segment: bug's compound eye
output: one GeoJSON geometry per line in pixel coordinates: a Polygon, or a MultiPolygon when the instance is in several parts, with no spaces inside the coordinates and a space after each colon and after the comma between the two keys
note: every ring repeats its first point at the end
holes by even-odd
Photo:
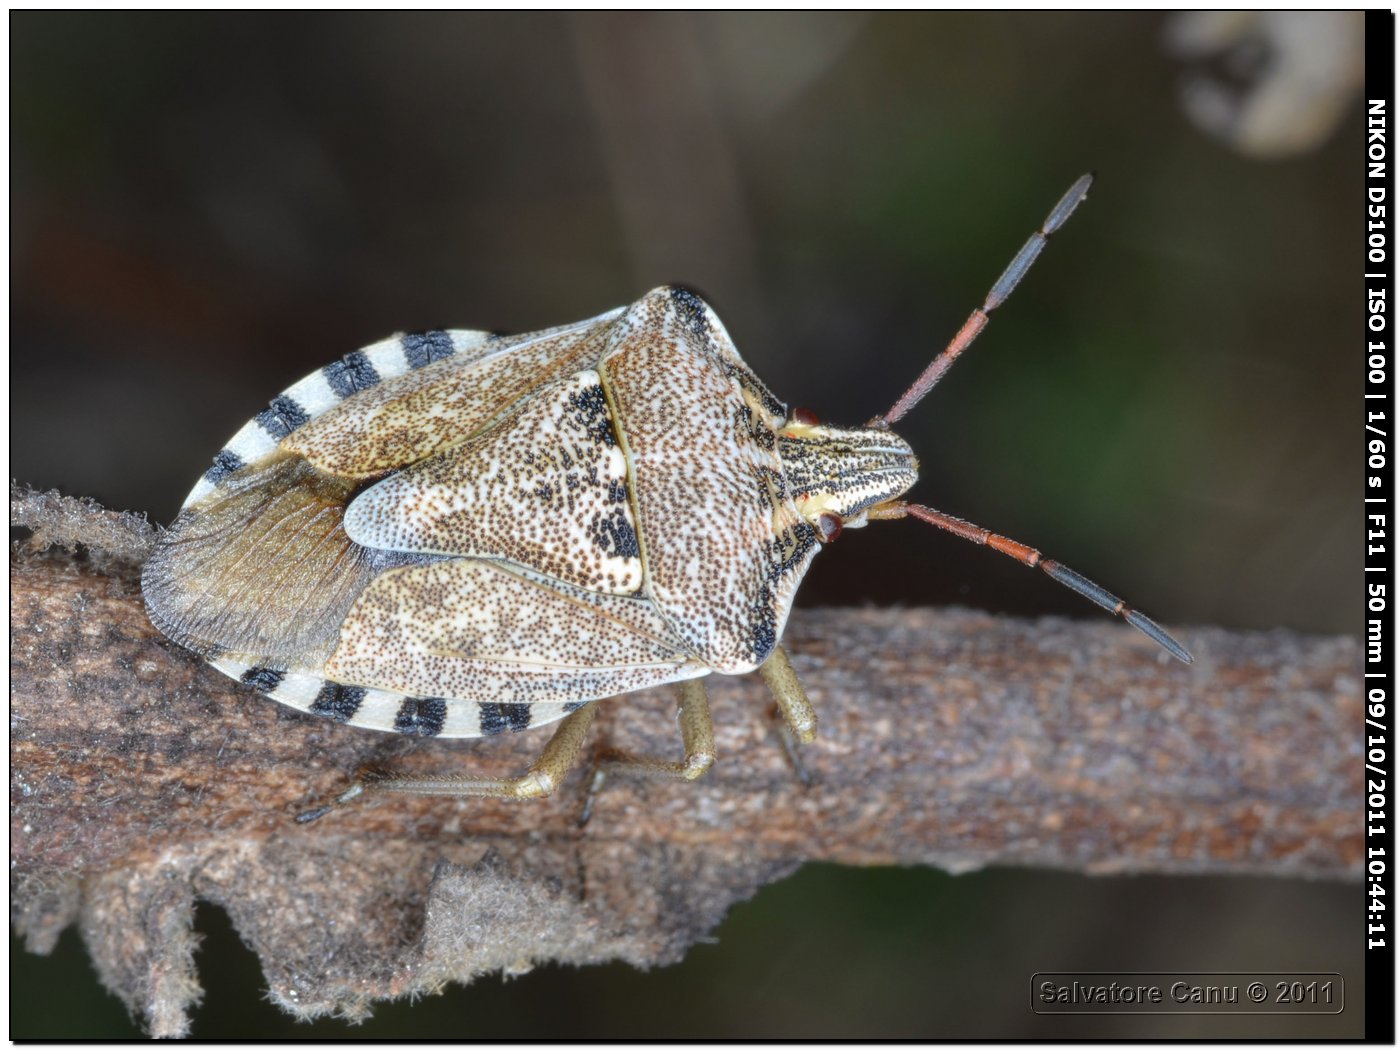
{"type": "Polygon", "coordinates": [[[792,410],[791,415],[791,422],[807,426],[814,426],[819,425],[820,419],[816,412],[809,408],[799,407],[792,410]]]}
{"type": "Polygon", "coordinates": [[[820,514],[816,519],[815,526],[820,540],[824,543],[830,543],[836,540],[843,528],[843,519],[839,514],[827,511],[820,514]]]}

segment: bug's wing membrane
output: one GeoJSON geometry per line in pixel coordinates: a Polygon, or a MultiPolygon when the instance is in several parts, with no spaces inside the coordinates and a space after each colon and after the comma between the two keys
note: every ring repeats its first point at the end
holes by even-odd
{"type": "Polygon", "coordinates": [[[664,620],[646,600],[599,594],[499,562],[468,558],[390,570],[375,579],[347,615],[339,644],[326,665],[326,675],[338,681],[425,695],[509,704],[580,702],[703,675],[711,670],[687,651],[664,620]]]}
{"type": "Polygon", "coordinates": [[[638,301],[617,324],[620,338],[602,368],[616,404],[633,469],[638,525],[645,545],[648,592],[685,642],[718,672],[743,673],[765,662],[781,635],[797,586],[820,544],[789,496],[774,432],[783,423],[787,410],[748,369],[717,317],[697,296],[681,288],[660,288],[638,301]]]}
{"type": "Polygon", "coordinates": [[[365,388],[299,427],[282,440],[280,449],[301,455],[326,473],[360,479],[375,477],[418,461],[458,443],[490,425],[516,403],[555,380],[591,366],[602,355],[610,337],[610,322],[622,311],[614,311],[585,322],[526,335],[485,341],[467,352],[443,359],[365,388]]]}
{"type": "Polygon", "coordinates": [[[642,585],[642,567],[635,523],[629,502],[626,460],[615,436],[598,372],[586,369],[539,392],[496,425],[457,446],[379,482],[357,496],[346,513],[345,530],[354,541],[370,548],[411,553],[489,557],[525,565],[553,578],[603,593],[635,594],[642,585]]]}
{"type": "Polygon", "coordinates": [[[339,526],[350,484],[317,473],[302,461],[285,456],[243,472],[194,510],[183,511],[155,548],[143,571],[143,590],[152,620],[168,637],[206,656],[232,651],[287,666],[314,664],[333,648],[340,622],[375,570],[375,554],[353,544],[339,526]]]}

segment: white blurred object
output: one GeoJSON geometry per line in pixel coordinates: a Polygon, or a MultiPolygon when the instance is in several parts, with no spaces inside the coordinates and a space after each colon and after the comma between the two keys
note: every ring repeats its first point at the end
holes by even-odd
{"type": "Polygon", "coordinates": [[[1195,63],[1181,78],[1180,99],[1187,116],[1200,128],[1249,156],[1268,159],[1299,155],[1321,144],[1341,121],[1363,85],[1364,70],[1364,13],[1357,11],[1181,12],[1167,20],[1166,42],[1173,55],[1195,63]]]}

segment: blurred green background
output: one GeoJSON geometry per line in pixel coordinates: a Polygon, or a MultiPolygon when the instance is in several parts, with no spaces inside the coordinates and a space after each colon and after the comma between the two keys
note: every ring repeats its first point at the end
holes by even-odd
{"type": "MultiPolygon", "coordinates": [[[[1101,581],[1191,639],[1190,624],[1339,633],[1360,625],[1359,264],[1361,105],[1312,151],[1270,162],[1245,157],[1190,124],[1177,101],[1183,66],[1166,54],[1164,16],[1119,14],[223,15],[11,14],[11,476],[168,520],[220,444],[281,388],[332,358],[398,330],[444,326],[522,331],[589,317],[671,280],[700,289],[777,396],[855,424],[886,408],[955,330],[1064,189],[1086,169],[1100,175],[1092,194],[968,356],[901,427],[924,466],[914,497],[1031,543],[1101,581]]],[[[257,965],[218,911],[205,907],[197,1036],[537,1037],[794,1036],[1053,1037],[1359,1035],[1362,1026],[1361,893],[1355,886],[1251,879],[1092,878],[1048,872],[859,871],[813,866],[743,906],[678,968],[552,970],[381,1008],[370,1023],[297,1025],[262,1000],[257,965]],[[1347,976],[1347,1010],[1340,1018],[1040,1018],[1025,1006],[1031,972],[1073,970],[1335,970],[1347,976]]],[[[798,604],[955,603],[1019,615],[1095,616],[1087,604],[1034,573],[911,522],[852,532],[815,563],[798,604]]],[[[11,947],[11,1037],[135,1035],[121,1006],[100,989],[72,930],[48,959],[11,947]]],[[[1225,62],[1219,74],[1246,89],[1251,63],[1225,62]]]]}

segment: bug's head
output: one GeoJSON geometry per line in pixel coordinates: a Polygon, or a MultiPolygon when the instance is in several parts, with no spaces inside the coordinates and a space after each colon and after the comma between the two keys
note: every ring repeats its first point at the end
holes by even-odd
{"type": "Polygon", "coordinates": [[[895,499],[909,489],[917,479],[918,463],[910,446],[890,430],[873,427],[841,428],[822,424],[810,410],[794,409],[777,433],[778,447],[790,491],[798,509],[825,543],[835,539],[843,527],[858,527],[865,524],[867,508],[895,499]]]}

